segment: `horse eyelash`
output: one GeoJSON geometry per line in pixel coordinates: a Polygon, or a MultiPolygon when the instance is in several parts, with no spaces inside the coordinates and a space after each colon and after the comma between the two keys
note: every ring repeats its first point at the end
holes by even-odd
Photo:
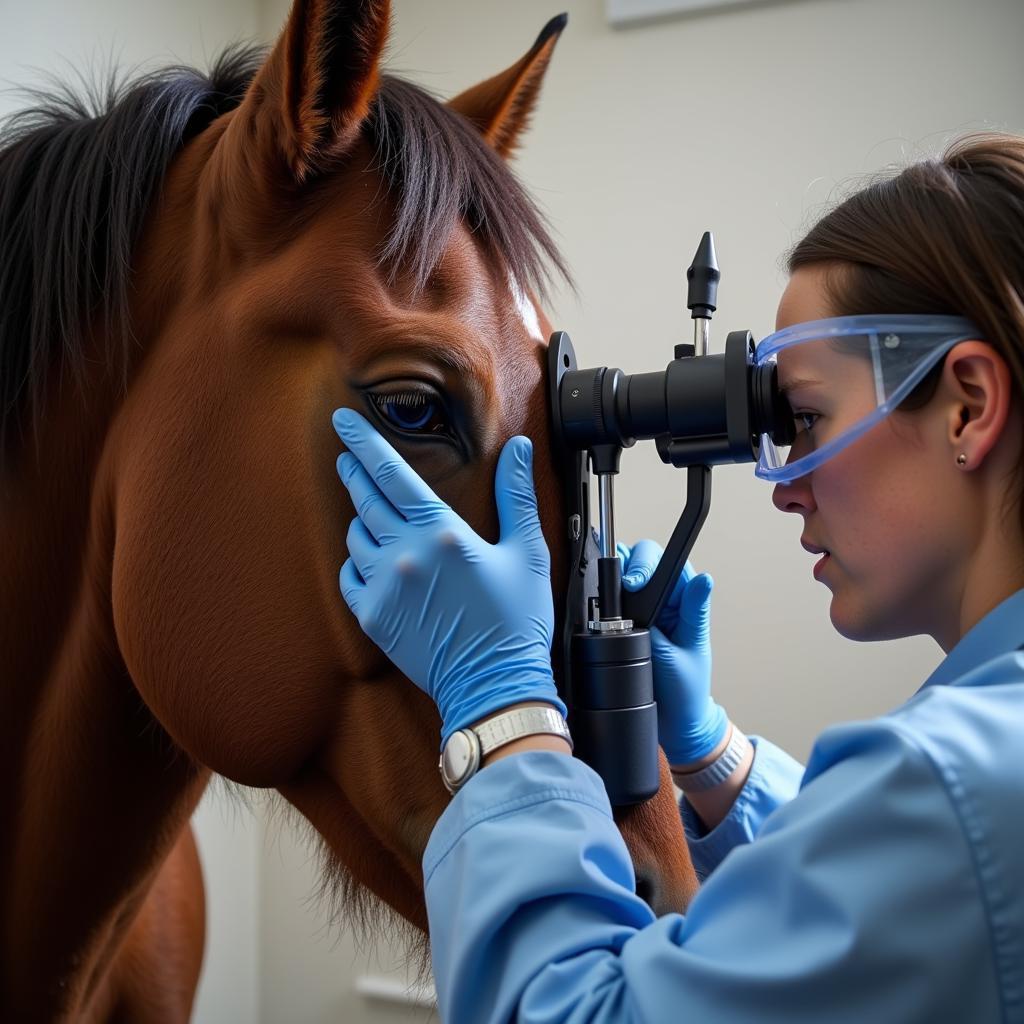
{"type": "Polygon", "coordinates": [[[409,405],[424,404],[432,400],[432,397],[420,391],[407,391],[403,392],[369,392],[370,398],[379,408],[386,404],[409,405]]]}

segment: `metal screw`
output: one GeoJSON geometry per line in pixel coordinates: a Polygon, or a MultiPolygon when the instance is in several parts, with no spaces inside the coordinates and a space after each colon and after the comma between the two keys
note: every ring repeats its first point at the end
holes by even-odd
{"type": "Polygon", "coordinates": [[[578,398],[580,395],[580,389],[577,388],[572,390],[571,395],[572,398],[578,398]]]}
{"type": "Polygon", "coordinates": [[[887,334],[883,340],[883,345],[888,349],[896,349],[900,344],[900,337],[895,334],[887,334]]]}
{"type": "Polygon", "coordinates": [[[581,516],[578,514],[573,514],[569,520],[569,533],[570,537],[573,542],[578,541],[581,534],[581,516]]]}

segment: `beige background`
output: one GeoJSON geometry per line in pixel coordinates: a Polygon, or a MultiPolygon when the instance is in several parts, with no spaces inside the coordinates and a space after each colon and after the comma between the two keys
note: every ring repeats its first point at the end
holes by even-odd
{"type": "MultiPolygon", "coordinates": [[[[445,96],[493,73],[521,55],[550,16],[565,8],[571,14],[517,169],[549,215],[578,281],[579,301],[563,291],[548,308],[553,324],[570,332],[582,360],[635,372],[663,367],[675,342],[689,337],[684,274],[702,230],[714,230],[723,274],[712,348],[733,328],[769,332],[784,279],[778,258],[830,199],[869,171],[931,153],[962,131],[992,127],[1024,131],[1024,3],[1016,0],[785,0],[612,29],[600,1],[397,0],[390,66],[445,96]]],[[[747,466],[716,469],[711,516],[693,556],[714,578],[715,693],[742,728],[770,735],[804,758],[816,733],[829,722],[879,713],[912,693],[941,656],[929,639],[856,646],[834,635],[828,623],[828,593],[810,577],[812,559],[799,548],[800,520],[778,514],[747,466]]],[[[196,1020],[204,1022],[425,1022],[428,1011],[357,993],[357,985],[395,983],[386,946],[376,961],[356,956],[350,937],[332,932],[310,902],[316,876],[295,834],[212,794],[197,821],[211,893],[211,943],[196,1020]]],[[[180,0],[174,6],[153,0],[38,0],[31,5],[0,0],[0,79],[25,82],[30,64],[59,69],[61,57],[78,66],[112,50],[126,60],[204,59],[234,37],[273,37],[287,14],[286,0],[180,0]]],[[[666,538],[682,504],[682,475],[663,467],[652,451],[627,452],[617,507],[620,536],[666,538]]],[[[2,94],[0,112],[16,105],[2,94]]]]}

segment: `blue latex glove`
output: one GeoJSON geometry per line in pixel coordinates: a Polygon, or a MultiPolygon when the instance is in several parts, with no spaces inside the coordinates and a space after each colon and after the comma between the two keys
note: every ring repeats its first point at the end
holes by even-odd
{"type": "MultiPolygon", "coordinates": [[[[705,573],[697,574],[688,560],[655,622],[650,628],[655,694],[658,707],[659,741],[673,767],[689,765],[711,753],[724,737],[728,723],[724,710],[711,699],[710,597],[713,587],[712,577],[705,573]]],[[[652,540],[641,540],[631,549],[621,544],[616,547],[624,565],[623,585],[626,590],[637,591],[649,581],[663,554],[661,547],[652,540]]]]}
{"type": "Polygon", "coordinates": [[[340,591],[365,632],[379,645],[401,671],[435,700],[443,720],[442,744],[451,733],[505,707],[523,701],[545,701],[566,713],[555,687],[550,657],[553,623],[549,554],[540,528],[532,477],[532,444],[525,436],[512,437],[501,452],[496,469],[495,490],[501,537],[496,545],[484,541],[427,485],[365,418],[345,408],[335,412],[332,423],[350,452],[341,454],[336,465],[357,512],[347,535],[349,557],[340,572],[340,591]]]}

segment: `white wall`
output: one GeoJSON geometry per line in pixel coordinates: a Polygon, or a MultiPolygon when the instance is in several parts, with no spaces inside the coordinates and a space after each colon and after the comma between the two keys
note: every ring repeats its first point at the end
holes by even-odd
{"type": "Polygon", "coordinates": [[[176,0],[175,4],[149,0],[36,0],[28,4],[17,0],[0,0],[0,90],[0,114],[24,105],[7,88],[39,81],[37,70],[68,77],[70,70],[108,67],[112,59],[125,68],[183,62],[203,66],[229,42],[257,35],[259,14],[255,0],[176,0]]]}
{"type": "Polygon", "coordinates": [[[194,1024],[243,1024],[260,1020],[259,931],[261,922],[259,907],[264,896],[261,885],[261,819],[232,797],[219,781],[215,779],[192,819],[202,861],[207,904],[207,936],[202,975],[193,1014],[194,1024]]]}
{"type": "MultiPolygon", "coordinates": [[[[550,16],[567,7],[571,15],[517,168],[548,212],[579,283],[580,302],[562,291],[550,306],[552,323],[570,331],[582,359],[635,372],[664,366],[676,341],[689,339],[684,274],[702,230],[714,229],[723,273],[714,341],[736,327],[769,332],[783,279],[777,259],[843,181],[886,164],[933,150],[949,135],[980,126],[1024,130],[1024,66],[1017,51],[1024,34],[1024,5],[1017,0],[793,0],[617,30],[607,28],[600,0],[396,0],[391,66],[447,96],[517,59],[550,16]]],[[[712,512],[693,559],[716,577],[714,626],[716,693],[742,727],[772,735],[802,757],[816,732],[831,721],[879,712],[910,694],[940,656],[929,640],[857,647],[830,633],[827,593],[810,578],[811,560],[798,548],[799,523],[772,510],[768,487],[754,480],[748,467],[716,469],[712,512]]],[[[196,1019],[204,1024],[427,1021],[426,1011],[373,1000],[354,991],[360,975],[388,973],[390,954],[382,951],[380,964],[356,954],[348,936],[336,941],[307,899],[316,889],[316,875],[296,837],[213,796],[196,816],[210,899],[210,944],[196,1019]]],[[[0,80],[26,82],[30,65],[62,71],[61,57],[80,67],[113,51],[125,62],[204,61],[232,38],[274,35],[286,16],[287,0],[89,0],[0,0],[0,80]]],[[[627,452],[617,511],[621,537],[667,536],[681,504],[683,476],[663,467],[652,452],[627,452]]],[[[0,93],[0,112],[18,107],[17,99],[0,93]]]]}

